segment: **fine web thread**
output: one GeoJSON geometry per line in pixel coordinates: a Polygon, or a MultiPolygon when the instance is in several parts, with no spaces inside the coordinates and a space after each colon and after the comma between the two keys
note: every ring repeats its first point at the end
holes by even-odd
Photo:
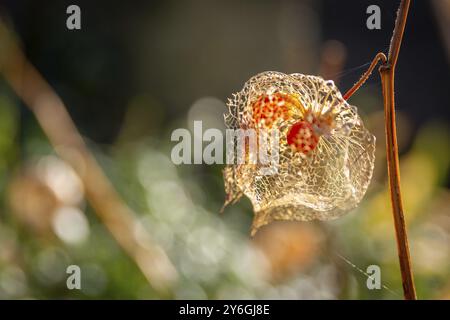
{"type": "MultiPolygon", "coordinates": [[[[341,79],[347,76],[365,68],[370,65],[372,61],[369,61],[360,65],[345,69],[337,73],[330,75],[330,78],[339,79],[341,79]]],[[[388,46],[383,49],[383,52],[387,52],[389,50],[389,46],[388,46]]],[[[378,83],[382,81],[380,80],[381,81],[377,81],[374,83],[378,83]]]]}
{"type": "MultiPolygon", "coordinates": [[[[375,280],[373,276],[364,271],[353,263],[351,261],[340,254],[335,252],[336,257],[337,256],[353,268],[355,269],[360,273],[364,275],[370,279],[375,280]]],[[[398,297],[402,297],[398,293],[391,289],[387,286],[383,284],[380,285],[385,289],[394,295],[398,297]]]]}
{"type": "Polygon", "coordinates": [[[355,73],[355,72],[364,68],[370,65],[371,61],[368,62],[361,65],[346,69],[337,73],[333,74],[330,75],[330,78],[341,78],[350,74],[355,73]]]}

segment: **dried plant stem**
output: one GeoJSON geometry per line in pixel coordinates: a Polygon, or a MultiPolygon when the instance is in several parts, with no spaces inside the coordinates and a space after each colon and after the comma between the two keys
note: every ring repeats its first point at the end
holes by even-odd
{"type": "Polygon", "coordinates": [[[383,92],[385,115],[387,162],[390,192],[396,235],[402,281],[405,300],[416,300],[416,293],[413,278],[406,227],[404,218],[400,184],[399,160],[396,130],[394,87],[395,68],[397,62],[410,4],[410,0],[402,0],[399,8],[391,42],[387,61],[379,69],[381,77],[383,92]]]}
{"type": "Polygon", "coordinates": [[[368,69],[354,85],[344,94],[343,98],[346,100],[350,98],[365,82],[369,77],[380,60],[381,60],[382,64],[384,64],[388,61],[384,53],[380,52],[375,56],[368,69]]]}
{"type": "Polygon", "coordinates": [[[393,213],[397,244],[404,295],[405,299],[409,300],[413,300],[417,299],[413,278],[408,242],[401,195],[399,162],[396,126],[394,88],[395,69],[400,49],[409,9],[410,0],[401,0],[390,45],[389,53],[387,59],[384,53],[381,52],[376,55],[368,69],[357,82],[343,96],[346,100],[352,96],[363,84],[368,78],[380,60],[382,63],[379,70],[381,76],[385,116],[386,147],[390,194],[393,213]]]}
{"type": "Polygon", "coordinates": [[[121,199],[95,159],[89,151],[75,125],[69,115],[63,102],[40,74],[29,62],[17,44],[12,33],[0,22],[0,40],[2,48],[0,55],[0,72],[4,74],[6,80],[17,94],[36,116],[37,120],[49,139],[58,154],[74,168],[82,180],[88,199],[96,213],[118,243],[135,262],[149,282],[154,288],[162,293],[166,292],[172,281],[176,279],[177,275],[176,271],[163,250],[151,241],[150,237],[141,227],[138,238],[136,234],[138,223],[133,212],[121,199]]]}

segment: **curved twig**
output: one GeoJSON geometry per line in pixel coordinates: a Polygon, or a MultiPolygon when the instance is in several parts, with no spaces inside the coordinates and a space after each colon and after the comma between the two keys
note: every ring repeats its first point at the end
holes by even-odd
{"type": "Polygon", "coordinates": [[[388,61],[384,53],[380,52],[375,56],[368,69],[354,85],[344,94],[343,99],[347,100],[364,84],[369,77],[380,60],[381,60],[382,64],[384,64],[388,61]]]}

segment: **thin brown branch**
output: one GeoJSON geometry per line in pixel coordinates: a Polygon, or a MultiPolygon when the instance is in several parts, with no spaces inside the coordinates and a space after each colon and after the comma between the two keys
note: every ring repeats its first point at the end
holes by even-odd
{"type": "Polygon", "coordinates": [[[388,61],[380,67],[380,72],[382,84],[385,114],[387,164],[388,170],[390,192],[394,221],[402,281],[405,299],[410,300],[416,300],[416,294],[410,258],[408,241],[401,194],[399,162],[396,128],[394,85],[395,70],[401,45],[405,27],[410,3],[410,0],[402,0],[399,7],[388,56],[388,61]]]}
{"type": "Polygon", "coordinates": [[[384,53],[380,52],[375,56],[368,69],[354,85],[344,94],[343,99],[347,100],[364,84],[369,77],[380,60],[381,60],[382,64],[384,64],[388,61],[384,53]]]}
{"type": "Polygon", "coordinates": [[[76,170],[84,184],[86,195],[96,213],[118,243],[135,262],[149,282],[155,289],[164,293],[177,277],[177,272],[162,249],[158,246],[152,243],[150,236],[141,228],[138,239],[136,236],[137,220],[133,212],[121,199],[95,159],[88,149],[66,109],[65,105],[46,81],[28,61],[16,42],[12,33],[0,22],[0,41],[2,49],[0,53],[0,71],[16,93],[32,111],[58,154],[76,170]]]}
{"type": "Polygon", "coordinates": [[[404,31],[406,24],[410,4],[410,0],[401,0],[399,8],[397,12],[397,16],[393,33],[391,40],[388,57],[388,62],[391,69],[395,69],[403,37],[404,31]]]}

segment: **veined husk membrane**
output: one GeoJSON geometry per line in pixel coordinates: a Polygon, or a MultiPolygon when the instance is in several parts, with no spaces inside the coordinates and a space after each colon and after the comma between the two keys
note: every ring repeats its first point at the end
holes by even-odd
{"type": "MultiPolygon", "coordinates": [[[[299,74],[285,74],[278,72],[263,72],[248,80],[241,91],[235,94],[228,102],[228,111],[225,115],[226,126],[230,129],[253,129],[256,133],[277,130],[279,146],[278,150],[279,158],[277,162],[269,165],[277,170],[271,174],[262,174],[261,168],[267,168],[267,164],[249,162],[228,164],[223,171],[226,195],[225,205],[236,202],[243,194],[251,200],[254,211],[254,218],[251,230],[252,236],[261,227],[275,220],[287,220],[302,221],[335,219],[356,207],[364,195],[370,182],[374,167],[375,137],[365,127],[357,112],[357,108],[348,104],[343,98],[333,81],[325,81],[322,77],[299,74]]],[[[248,148],[243,148],[244,159],[249,159],[248,148]]],[[[274,137],[269,134],[265,136],[270,146],[274,137]]]]}

